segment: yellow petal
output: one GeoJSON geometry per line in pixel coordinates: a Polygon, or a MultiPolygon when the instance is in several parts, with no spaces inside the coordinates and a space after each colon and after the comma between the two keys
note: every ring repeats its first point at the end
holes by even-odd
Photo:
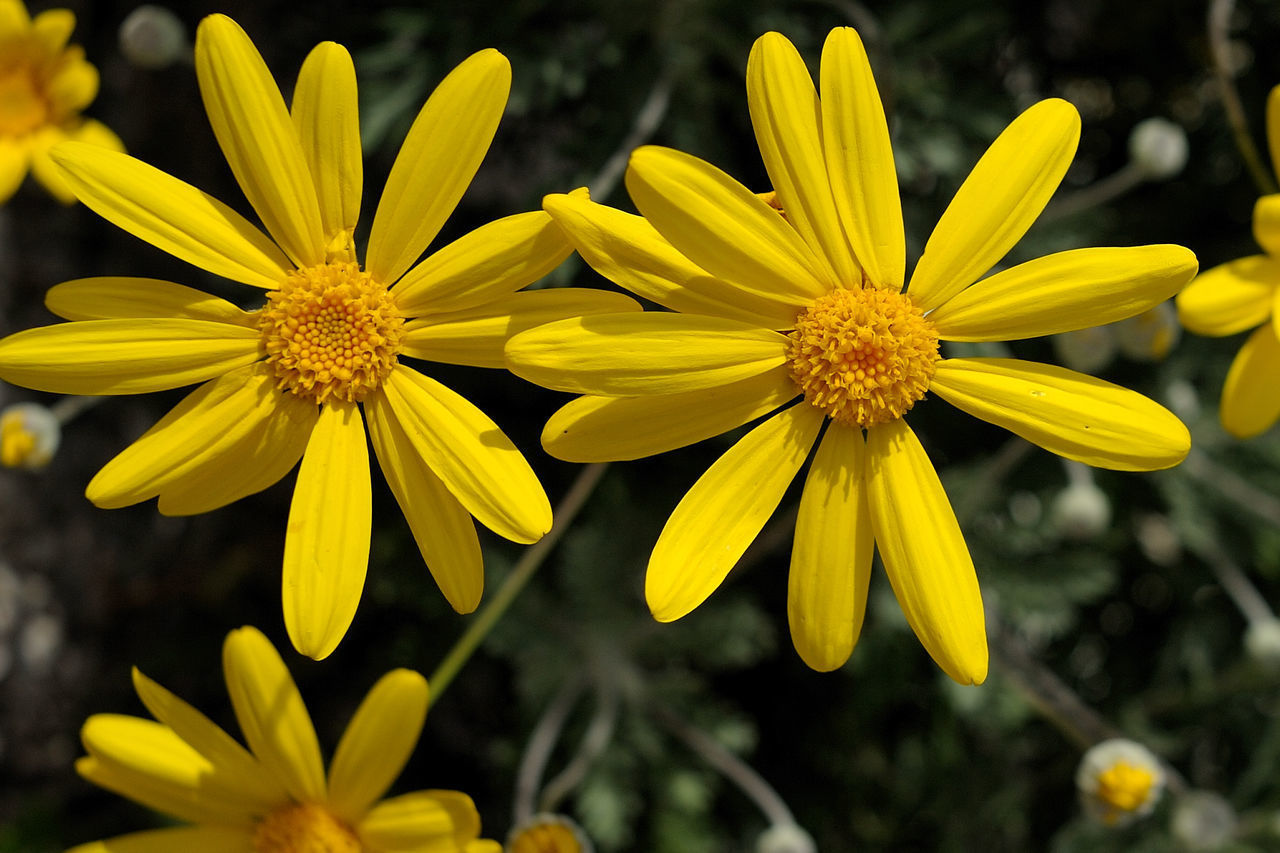
{"type": "Polygon", "coordinates": [[[716,278],[684,256],[642,217],[570,195],[547,195],[543,201],[544,208],[559,224],[584,260],[607,279],[636,294],[678,312],[718,316],[772,329],[791,328],[799,311],[806,307],[809,300],[744,284],[731,284],[716,278]]]}
{"type": "Polygon", "coordinates": [[[86,488],[86,497],[102,508],[119,508],[161,495],[172,501],[171,492],[181,497],[185,489],[195,490],[191,498],[211,509],[268,486],[282,478],[298,461],[317,416],[314,405],[275,389],[270,370],[261,362],[209,381],[190,394],[142,436],[102,468],[86,488]]]}
{"type": "Polygon", "coordinates": [[[868,433],[867,479],[872,527],[889,580],[911,628],[938,665],[959,684],[981,684],[987,676],[988,660],[983,604],[973,564],[951,506],[934,469],[914,433],[902,419],[873,427],[868,433]]]}
{"type": "Polygon", "coordinates": [[[1007,253],[1029,228],[1054,193],[1074,155],[1080,134],[1080,118],[1074,106],[1060,99],[1045,99],[1026,110],[1002,132],[972,170],[935,227],[912,277],[909,291],[914,301],[926,310],[939,306],[979,278],[1007,253]]]}
{"type": "Polygon", "coordinates": [[[1259,198],[1255,204],[1252,220],[1253,234],[1258,243],[1270,256],[1280,256],[1280,194],[1271,194],[1259,198]]]}
{"type": "Polygon", "coordinates": [[[323,406],[302,460],[291,506],[284,552],[283,590],[285,625],[297,651],[319,661],[328,656],[340,643],[356,613],[368,565],[372,518],[371,480],[365,430],[359,407],[354,403],[330,401],[323,406]]]}
{"type": "Polygon", "coordinates": [[[425,562],[445,597],[457,612],[470,613],[479,605],[484,585],[482,553],[472,517],[430,468],[412,443],[381,393],[375,393],[365,400],[365,413],[373,446],[383,473],[409,525],[425,562]]]}
{"type": "Polygon", "coordinates": [[[363,169],[358,110],[356,77],[351,57],[345,48],[333,42],[323,42],[312,50],[303,63],[293,94],[291,114],[315,188],[323,234],[329,243],[344,236],[347,242],[358,221],[363,187],[363,169]]]}
{"type": "Polygon", "coordinates": [[[1176,245],[1152,245],[1126,248],[1088,248],[1057,253],[1012,267],[974,284],[931,312],[929,317],[943,339],[961,341],[1014,340],[1088,328],[1135,316],[1176,294],[1196,274],[1197,262],[1193,252],[1176,245]]]}
{"type": "Polygon", "coordinates": [[[656,312],[644,312],[566,319],[521,333],[510,340],[506,349],[507,367],[517,375],[541,386],[576,393],[623,396],[679,393],[723,385],[770,371],[784,362],[788,338],[776,332],[717,317],[656,312]]]}
{"type": "Polygon", "coordinates": [[[530,543],[538,540],[551,528],[552,516],[550,504],[535,474],[519,451],[492,421],[469,401],[432,379],[402,366],[391,372],[382,389],[394,416],[417,452],[463,506],[490,530],[515,542],[530,543]]]}
{"type": "Polygon", "coordinates": [[[1280,416],[1280,354],[1280,342],[1272,325],[1268,324],[1256,330],[1246,341],[1232,362],[1223,388],[1220,413],[1221,422],[1227,431],[1238,438],[1249,438],[1260,434],[1270,428],[1280,416]]]}
{"type": "Polygon", "coordinates": [[[21,0],[0,0],[0,38],[9,38],[25,35],[30,28],[30,17],[25,5],[21,0]]]}
{"type": "Polygon", "coordinates": [[[383,795],[400,773],[416,745],[424,723],[428,704],[428,684],[420,674],[406,669],[396,669],[384,675],[367,694],[345,731],[335,753],[329,775],[330,798],[328,804],[337,817],[350,824],[356,824],[379,797],[383,795]]]}
{"type": "Polygon", "coordinates": [[[1094,466],[1116,470],[1145,471],[1167,468],[1179,463],[1188,453],[1191,441],[1186,427],[1168,410],[1137,392],[1065,368],[1014,359],[990,358],[967,358],[941,360],[929,389],[967,413],[1004,428],[1056,454],[1094,466]]]}
{"type": "Polygon", "coordinates": [[[278,287],[292,265],[274,244],[244,218],[217,199],[130,156],[88,143],[64,142],[50,153],[63,170],[63,176],[82,203],[110,222],[178,258],[210,272],[239,282],[269,289],[278,287]]]}
{"type": "Polygon", "coordinates": [[[56,393],[92,395],[141,393],[180,387],[218,376],[256,361],[259,357],[259,333],[242,326],[199,320],[147,318],[123,320],[96,320],[59,324],[27,330],[0,340],[0,379],[24,387],[56,393]]]}
{"type": "Polygon", "coordinates": [[[856,644],[864,618],[874,542],[871,526],[865,472],[866,444],[861,430],[833,422],[825,433],[805,483],[798,514],[788,582],[788,615],[794,647],[808,666],[819,671],[832,671],[845,663],[856,644]]]}
{"type": "Polygon", "coordinates": [[[773,416],[744,436],[703,474],[676,507],[664,528],[649,560],[645,586],[646,600],[655,619],[666,623],[680,618],[699,606],[721,583],[773,513],[814,443],[825,416],[816,408],[801,403],[773,416]]]}
{"type": "Polygon", "coordinates": [[[723,171],[700,159],[672,149],[646,145],[633,152],[626,175],[626,186],[637,208],[654,227],[684,255],[711,274],[752,293],[771,293],[803,305],[837,286],[826,265],[775,210],[723,171]]]}
{"type": "Polygon", "coordinates": [[[92,119],[82,119],[78,126],[66,131],[66,139],[95,145],[123,153],[126,149],[117,134],[100,122],[92,119]]]}
{"type": "Polygon", "coordinates": [[[1180,321],[1185,328],[1198,334],[1220,336],[1235,334],[1265,322],[1272,313],[1272,303],[1280,283],[1280,262],[1265,255],[1254,255],[1216,266],[1200,274],[1177,296],[1176,302],[1180,321]]]}
{"type": "Polygon", "coordinates": [[[458,311],[482,306],[533,283],[553,270],[573,251],[563,232],[544,211],[534,211],[506,217],[482,226],[435,252],[407,273],[393,289],[393,295],[400,310],[407,316],[458,311]]]}
{"type": "Polygon", "coordinates": [[[295,128],[277,85],[249,37],[234,21],[223,15],[211,15],[202,20],[197,30],[195,45],[195,67],[202,97],[215,136],[240,187],[274,239],[299,268],[325,261],[325,240],[315,186],[295,128]]]}
{"type": "Polygon", "coordinates": [[[629,297],[614,292],[577,288],[558,288],[513,293],[476,307],[432,316],[406,324],[401,353],[411,357],[438,362],[496,368],[505,368],[503,349],[508,340],[517,333],[565,318],[640,311],[642,307],[629,297]]]}
{"type": "Polygon", "coordinates": [[[85,119],[75,129],[46,128],[36,136],[29,148],[32,174],[56,199],[65,204],[76,202],[76,194],[66,178],[63,168],[55,162],[51,154],[53,146],[67,140],[90,144],[120,152],[124,151],[124,145],[113,132],[97,121],[85,119]]]}
{"type": "Polygon", "coordinates": [[[423,850],[432,853],[454,853],[454,818],[448,809],[428,791],[418,791],[379,802],[365,815],[356,828],[363,844],[371,850],[423,850]]]}
{"type": "Polygon", "coordinates": [[[489,148],[507,101],[511,77],[510,65],[504,56],[491,48],[472,55],[458,66],[436,88],[416,118],[395,161],[376,212],[369,240],[367,268],[375,279],[391,284],[402,276],[427,247],[460,200],[489,148]]]}
{"type": "Polygon", "coordinates": [[[100,76],[96,67],[84,60],[83,49],[78,46],[72,46],[63,55],[47,81],[44,93],[53,113],[73,118],[74,114],[86,108],[95,98],[99,90],[100,76]]]}
{"type": "Polygon", "coordinates": [[[17,191],[28,171],[30,162],[30,154],[28,148],[8,138],[0,139],[0,204],[7,203],[17,191]]]}
{"type": "Polygon", "coordinates": [[[257,329],[257,316],[241,309],[229,302],[199,290],[171,282],[145,278],[105,276],[79,279],[55,285],[45,295],[45,305],[51,312],[67,320],[123,319],[140,318],[180,318],[232,324],[257,329]]]}
{"type": "Polygon", "coordinates": [[[31,20],[31,34],[49,56],[55,55],[64,49],[75,26],[75,14],[67,9],[49,9],[39,13],[31,20]]]}
{"type": "Polygon", "coordinates": [[[791,42],[777,32],[770,32],[758,38],[749,55],[746,77],[749,110],[754,131],[764,164],[788,220],[811,248],[825,279],[853,284],[861,281],[859,267],[847,242],[836,208],[824,157],[822,118],[824,111],[804,62],[791,42]]]}
{"type": "Polygon", "coordinates": [[[234,739],[202,713],[157,683],[148,678],[135,667],[132,672],[134,685],[139,697],[156,719],[168,727],[184,742],[206,759],[220,773],[240,787],[246,798],[259,804],[259,811],[264,812],[288,800],[287,793],[274,778],[264,772],[258,761],[234,739]]]}
{"type": "Polygon", "coordinates": [[[596,462],[638,459],[689,445],[733,429],[775,409],[796,397],[799,391],[785,369],[780,367],[760,375],[723,385],[676,394],[639,397],[607,397],[583,396],[571,402],[552,415],[542,433],[543,448],[552,456],[570,462],[596,462]]]}
{"type": "Polygon", "coordinates": [[[253,853],[252,835],[249,827],[193,826],[144,831],[80,845],[70,849],[66,853],[172,853],[177,850],[186,853],[253,853]]]}
{"type": "Polygon", "coordinates": [[[855,257],[872,283],[900,291],[905,279],[905,234],[896,171],[886,117],[865,50],[856,30],[848,27],[833,28],[824,45],[821,68],[822,124],[826,163],[837,210],[855,257]]]}
{"type": "Polygon", "coordinates": [[[300,693],[279,655],[268,639],[256,628],[246,626],[229,632],[223,647],[223,666],[227,687],[240,728],[250,749],[269,773],[281,782],[295,801],[323,802],[326,794],[324,769],[315,730],[300,693]]]}

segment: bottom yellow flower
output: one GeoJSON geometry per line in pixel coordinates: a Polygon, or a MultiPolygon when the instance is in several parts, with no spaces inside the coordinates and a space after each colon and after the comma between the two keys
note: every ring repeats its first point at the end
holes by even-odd
{"type": "Polygon", "coordinates": [[[78,760],[76,769],[88,781],[194,825],[146,831],[78,846],[68,853],[303,853],[309,851],[364,853],[431,850],[435,853],[501,853],[497,842],[478,839],[480,820],[472,800],[462,792],[439,790],[418,791],[378,802],[405,764],[421,733],[428,702],[428,682],[416,672],[400,668],[384,675],[368,694],[345,731],[326,777],[317,737],[303,700],[278,653],[259,630],[247,626],[230,633],[224,645],[223,662],[228,691],[248,750],[192,706],[133,669],[134,688],[156,721],[121,715],[97,714],[85,723],[81,736],[88,755],[78,760]]]}

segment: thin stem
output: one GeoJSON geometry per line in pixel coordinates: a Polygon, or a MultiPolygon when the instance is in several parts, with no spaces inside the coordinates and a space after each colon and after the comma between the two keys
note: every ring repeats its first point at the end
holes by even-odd
{"type": "Polygon", "coordinates": [[[1187,547],[1209,566],[1220,585],[1250,624],[1266,623],[1275,621],[1275,615],[1268,603],[1241,568],[1218,543],[1218,537],[1214,535],[1192,536],[1183,536],[1187,547]]]}
{"type": "Polygon", "coordinates": [[[585,687],[585,677],[579,676],[565,681],[549,704],[531,733],[518,769],[513,814],[513,826],[521,826],[534,815],[534,803],[542,774],[570,713],[581,697],[585,687]]]}
{"type": "Polygon", "coordinates": [[[569,491],[556,509],[552,528],[542,539],[528,548],[494,595],[475,618],[429,678],[432,691],[431,704],[437,702],[456,675],[514,601],[570,525],[598,483],[607,468],[607,463],[594,463],[582,469],[569,491]]]}
{"type": "Polygon", "coordinates": [[[84,411],[97,405],[107,398],[101,396],[65,396],[60,399],[49,408],[60,424],[64,425],[68,423],[84,411]]]}
{"type": "Polygon", "coordinates": [[[1246,117],[1229,64],[1230,45],[1229,38],[1229,27],[1235,4],[1233,0],[1212,0],[1208,8],[1207,31],[1213,70],[1223,107],[1231,129],[1234,141],[1255,184],[1261,194],[1277,193],[1277,186],[1271,172],[1264,164],[1248,130],[1246,117]]]}
{"type": "Polygon", "coordinates": [[[1096,181],[1087,187],[1064,197],[1048,206],[1037,220],[1038,224],[1065,218],[1107,203],[1130,191],[1147,180],[1140,166],[1131,161],[1114,173],[1096,181]]]}
{"type": "Polygon", "coordinates": [[[539,799],[540,811],[555,812],[560,801],[581,782],[597,758],[601,755],[612,739],[618,717],[619,701],[617,686],[606,670],[600,669],[596,685],[596,710],[573,757],[557,775],[547,782],[539,799]]]}
{"type": "Polygon", "coordinates": [[[602,167],[589,188],[591,199],[601,201],[614,190],[625,171],[632,151],[646,141],[657,129],[667,112],[674,81],[673,74],[667,68],[655,83],[636,116],[630,132],[602,167]]]}
{"type": "Polygon", "coordinates": [[[1274,526],[1280,526],[1280,500],[1260,489],[1234,472],[1217,464],[1205,452],[1193,447],[1179,469],[1201,484],[1212,488],[1240,509],[1252,514],[1274,526]]]}

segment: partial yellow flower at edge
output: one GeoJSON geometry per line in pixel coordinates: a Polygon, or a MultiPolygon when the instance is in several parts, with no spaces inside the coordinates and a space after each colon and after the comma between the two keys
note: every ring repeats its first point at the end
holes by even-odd
{"type": "Polygon", "coordinates": [[[505,354],[513,372],[546,387],[584,394],[550,418],[542,444],[553,456],[583,462],[637,458],[694,443],[777,411],[747,433],[698,480],[669,518],[649,561],[645,594],[655,618],[668,622],[690,613],[718,587],[777,506],[816,443],[818,449],[803,489],[791,565],[787,610],[794,644],[809,667],[830,671],[848,660],[861,629],[874,546],[878,545],[893,589],[916,636],[947,674],[960,683],[981,683],[989,665],[982,602],[973,563],[936,472],[904,416],[928,392],[1067,458],[1119,470],[1152,470],[1177,464],[1189,450],[1189,433],[1169,411],[1135,392],[1066,369],[1010,359],[943,359],[938,342],[1008,340],[1052,334],[1133,317],[1174,294],[1196,273],[1196,257],[1185,248],[1168,245],[1071,250],[1032,261],[979,280],[1019,240],[1051,197],[1074,155],[1080,124],[1075,108],[1061,100],[1042,101],[1014,120],[983,156],[944,213],[907,284],[903,224],[887,124],[863,46],[852,28],[832,30],[822,54],[820,99],[799,52],[777,32],[758,39],[746,69],[751,118],[775,195],[763,199],[711,164],[675,150],[649,146],[634,151],[625,181],[641,217],[559,194],[543,201],[588,264],[616,283],[673,311],[562,320],[511,338],[505,354]]]}
{"type": "Polygon", "coordinates": [[[197,79],[215,134],[238,182],[266,228],[265,234],[222,202],[132,157],[68,142],[54,153],[68,183],[87,206],[125,230],[200,268],[266,291],[253,312],[177,283],[143,278],[95,277],[57,285],[47,295],[49,309],[72,322],[20,332],[0,342],[0,378],[26,387],[84,394],[139,393],[204,383],[94,477],[86,493],[99,507],[120,507],[155,498],[162,513],[182,516],[212,510],[274,484],[302,459],[286,532],[282,593],[286,627],[298,650],[319,660],[334,650],[355,615],[368,564],[372,503],[366,434],[434,578],[455,610],[470,613],[482,598],[483,568],[473,517],[507,539],[528,544],[551,528],[551,505],[529,464],[496,424],[466,399],[405,363],[406,358],[500,368],[504,341],[515,332],[570,315],[638,310],[636,301],[622,295],[570,289],[516,292],[554,269],[572,250],[560,228],[541,210],[497,219],[416,262],[455,208],[488,150],[508,97],[511,67],[497,50],[480,50],[445,77],[419,113],[395,162],[374,217],[364,264],[353,242],[363,181],[354,66],[345,48],[327,41],[307,56],[289,107],[248,36],[231,19],[216,14],[200,23],[195,48],[197,79]]]}
{"type": "Polygon", "coordinates": [[[85,61],[82,47],[66,44],[75,24],[74,14],[68,9],[49,9],[31,18],[21,0],[0,0],[0,204],[9,201],[29,171],[58,200],[69,205],[76,199],[49,158],[51,147],[65,140],[75,140],[123,152],[121,140],[102,123],[79,115],[95,99],[100,81],[96,67],[85,61]]]}
{"type": "Polygon", "coordinates": [[[171,853],[175,850],[210,851],[244,850],[256,853],[296,853],[301,850],[324,850],[336,853],[430,849],[442,853],[499,853],[498,843],[478,838],[481,820],[469,796],[458,791],[424,790],[381,800],[407,762],[422,731],[428,704],[428,684],[420,674],[401,668],[385,674],[370,690],[344,732],[326,775],[314,726],[301,696],[275,648],[257,629],[247,626],[229,633],[223,648],[223,665],[228,691],[247,749],[197,710],[134,668],[134,689],[156,720],[113,714],[90,716],[81,732],[87,755],[77,760],[76,769],[86,780],[191,825],[143,832],[77,846],[68,853],[171,853]]]}

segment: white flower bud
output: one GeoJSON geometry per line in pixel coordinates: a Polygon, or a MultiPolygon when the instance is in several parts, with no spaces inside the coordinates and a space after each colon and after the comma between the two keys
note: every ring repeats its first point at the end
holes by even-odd
{"type": "Polygon", "coordinates": [[[1128,739],[1116,738],[1098,743],[1085,752],[1076,774],[1076,784],[1084,810],[1091,818],[1109,827],[1125,826],[1150,813],[1162,795],[1165,779],[1164,771],[1158,759],[1144,746],[1128,739]]]}
{"type": "Polygon", "coordinates": [[[1115,335],[1121,352],[1128,358],[1138,361],[1152,362],[1164,359],[1180,339],[1181,328],[1174,305],[1167,300],[1138,315],[1114,324],[1115,335]]]}
{"type": "Polygon", "coordinates": [[[167,67],[185,56],[191,49],[185,27],[180,19],[169,9],[156,5],[144,5],[137,8],[124,19],[118,33],[119,46],[123,55],[133,64],[141,68],[153,70],[167,67]]]}
{"type": "Polygon", "coordinates": [[[1178,174],[1186,166],[1189,151],[1186,133],[1181,126],[1164,118],[1154,117],[1138,123],[1133,129],[1129,138],[1129,152],[1131,160],[1148,180],[1168,179],[1178,174]]]}
{"type": "Polygon", "coordinates": [[[1068,539],[1083,541],[1095,539],[1109,529],[1111,518],[1110,502],[1106,493],[1092,482],[1082,481],[1071,483],[1054,497],[1049,515],[1058,534],[1068,539]]]}
{"type": "Polygon", "coordinates": [[[1190,850],[1217,850],[1231,840],[1237,827],[1237,818],[1234,810],[1226,800],[1217,794],[1207,791],[1192,791],[1179,798],[1176,804],[1171,821],[1172,833],[1190,850]]]}
{"type": "Polygon", "coordinates": [[[816,845],[811,835],[801,827],[792,823],[779,823],[771,826],[760,835],[757,841],[756,849],[757,853],[816,853],[816,845]]]}
{"type": "Polygon", "coordinates": [[[18,638],[19,655],[23,664],[29,671],[41,675],[47,674],[51,669],[62,646],[63,632],[61,623],[51,614],[39,614],[23,625],[18,638]]]}
{"type": "Polygon", "coordinates": [[[1050,337],[1059,360],[1066,366],[1074,370],[1092,374],[1101,371],[1114,359],[1118,347],[1114,332],[1110,326],[1096,326],[1059,334],[1050,337]]]}
{"type": "Polygon", "coordinates": [[[1250,658],[1269,670],[1280,671],[1280,620],[1274,618],[1251,622],[1245,631],[1244,642],[1245,650],[1250,658]]]}
{"type": "Polygon", "coordinates": [[[43,467],[51,461],[60,443],[61,427],[58,419],[49,408],[36,403],[19,403],[6,407],[0,414],[0,463],[6,467],[35,470],[43,467]]]}

